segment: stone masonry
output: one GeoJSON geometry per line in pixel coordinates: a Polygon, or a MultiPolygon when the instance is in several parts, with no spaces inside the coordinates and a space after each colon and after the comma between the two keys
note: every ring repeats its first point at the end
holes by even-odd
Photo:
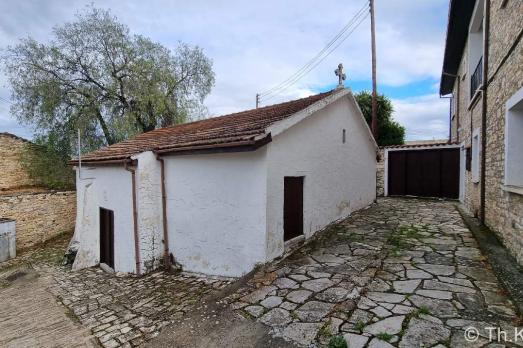
{"type": "Polygon", "coordinates": [[[74,228],[76,208],[76,192],[72,191],[50,191],[46,192],[27,192],[11,193],[7,195],[0,195],[0,217],[8,218],[16,220],[16,234],[17,250],[21,250],[46,241],[61,233],[70,231],[74,228]]]}
{"type": "MultiPolygon", "coordinates": [[[[231,306],[242,315],[258,321],[270,327],[274,335],[306,347],[326,346],[333,335],[342,335],[350,347],[492,347],[513,346],[516,321],[515,307],[501,287],[471,233],[464,224],[453,203],[413,199],[383,198],[370,208],[356,213],[344,221],[332,226],[320,238],[251,281],[250,285],[230,298],[231,306]],[[507,331],[506,341],[497,342],[497,337],[490,337],[487,327],[498,327],[507,331]],[[470,343],[466,341],[465,330],[470,327],[478,328],[478,336],[470,343]]],[[[523,342],[517,342],[515,346],[522,346],[523,342]]]]}
{"type": "MultiPolygon", "coordinates": [[[[521,264],[523,264],[523,195],[504,190],[505,122],[506,109],[505,105],[508,99],[523,86],[523,42],[521,42],[521,32],[523,28],[523,1],[490,0],[490,21],[488,69],[487,88],[487,137],[485,179],[486,185],[485,224],[492,229],[521,264]]],[[[453,93],[454,101],[451,128],[451,141],[462,142],[466,148],[471,144],[471,132],[476,129],[481,129],[481,95],[471,102],[470,93],[470,83],[467,74],[467,48],[465,47],[453,93]]],[[[477,215],[480,207],[480,191],[479,183],[472,183],[470,171],[466,171],[465,204],[469,211],[477,215]]]]}
{"type": "Polygon", "coordinates": [[[21,187],[25,187],[35,185],[29,177],[25,170],[23,168],[19,160],[22,152],[28,141],[8,133],[0,133],[0,190],[8,190],[21,187]]]}

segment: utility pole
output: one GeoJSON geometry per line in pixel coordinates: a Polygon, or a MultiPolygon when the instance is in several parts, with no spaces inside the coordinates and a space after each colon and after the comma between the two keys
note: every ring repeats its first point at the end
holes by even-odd
{"type": "Polygon", "coordinates": [[[376,53],[375,30],[375,19],[374,4],[374,0],[370,0],[371,31],[371,35],[372,57],[372,117],[371,126],[372,132],[376,141],[377,141],[378,135],[377,109],[377,93],[376,70],[376,53]]]}
{"type": "Polygon", "coordinates": [[[256,97],[256,110],[259,106],[259,95],[257,92],[256,97]]]}

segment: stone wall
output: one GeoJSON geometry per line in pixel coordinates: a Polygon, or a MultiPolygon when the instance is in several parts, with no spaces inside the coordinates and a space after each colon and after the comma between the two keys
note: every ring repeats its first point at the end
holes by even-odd
{"type": "MultiPolygon", "coordinates": [[[[467,57],[468,47],[465,46],[464,51],[465,53],[462,58],[459,68],[453,92],[454,97],[452,110],[451,137],[451,142],[463,144],[465,148],[470,148],[473,131],[478,130],[481,134],[481,126],[482,104],[481,94],[479,94],[473,99],[470,92],[470,82],[468,74],[468,61],[467,57]]],[[[473,182],[472,177],[472,172],[465,170],[464,199],[464,203],[467,209],[475,216],[479,216],[480,206],[480,186],[479,182],[473,182]]],[[[481,148],[479,156],[481,157],[481,148]]]]}
{"type": "Polygon", "coordinates": [[[523,1],[508,1],[505,7],[501,7],[501,0],[493,0],[491,4],[491,27],[489,57],[489,83],[487,91],[487,117],[486,182],[486,225],[496,232],[505,245],[517,259],[523,265],[523,195],[506,191],[504,187],[505,131],[506,101],[523,86],[523,41],[519,41],[512,52],[510,51],[523,27],[523,1]],[[503,58],[507,58],[503,64],[503,58]]]}
{"type": "MultiPolygon", "coordinates": [[[[515,1],[491,0],[489,44],[487,102],[486,158],[485,177],[486,185],[485,224],[494,231],[519,262],[523,265],[523,195],[504,190],[505,122],[507,100],[523,86],[523,42],[516,40],[523,27],[523,1],[515,1]],[[510,52],[512,46],[516,47],[510,52]]],[[[467,74],[467,47],[465,47],[453,92],[454,97],[451,141],[463,143],[466,148],[471,145],[471,134],[474,129],[481,129],[482,95],[471,103],[469,87],[470,78],[467,74]]],[[[480,183],[472,183],[471,172],[467,171],[465,178],[465,207],[477,216],[480,208],[480,183]]]]}
{"type": "Polygon", "coordinates": [[[74,228],[76,209],[76,192],[72,191],[47,191],[49,192],[27,193],[15,193],[7,195],[0,195],[0,217],[16,220],[16,231],[17,251],[22,250],[48,240],[63,232],[70,231],[74,228]]]}
{"type": "Polygon", "coordinates": [[[34,184],[22,167],[20,160],[21,154],[28,141],[8,133],[0,133],[0,190],[9,190],[21,187],[32,186],[34,184]]]}
{"type": "Polygon", "coordinates": [[[384,164],[385,160],[384,155],[384,148],[380,147],[379,149],[378,156],[379,160],[377,162],[377,171],[376,180],[377,180],[376,184],[377,196],[380,197],[384,196],[384,164]]]}

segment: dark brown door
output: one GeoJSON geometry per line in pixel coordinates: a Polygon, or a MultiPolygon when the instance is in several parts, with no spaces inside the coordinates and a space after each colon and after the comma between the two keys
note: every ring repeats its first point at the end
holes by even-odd
{"type": "Polygon", "coordinates": [[[432,197],[451,198],[455,199],[459,198],[459,149],[454,148],[450,149],[413,150],[401,151],[392,151],[388,152],[388,195],[407,195],[427,197],[432,197]]]}
{"type": "Polygon", "coordinates": [[[104,263],[114,269],[114,215],[113,211],[108,209],[100,208],[100,263],[104,263]]]}
{"type": "Polygon", "coordinates": [[[303,187],[304,177],[284,177],[284,242],[303,234],[303,187]]]}

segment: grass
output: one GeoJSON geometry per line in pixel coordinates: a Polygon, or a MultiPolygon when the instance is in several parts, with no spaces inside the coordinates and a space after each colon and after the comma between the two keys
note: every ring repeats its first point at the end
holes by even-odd
{"type": "Polygon", "coordinates": [[[404,225],[400,226],[392,232],[387,241],[388,245],[392,246],[391,254],[394,256],[401,256],[401,251],[407,248],[411,245],[408,239],[416,239],[421,237],[421,231],[427,231],[428,226],[424,225],[419,226],[411,224],[412,225],[404,225]]]}
{"type": "Polygon", "coordinates": [[[348,348],[348,345],[344,337],[342,336],[333,336],[330,340],[328,344],[328,348],[348,348]]]}
{"type": "Polygon", "coordinates": [[[376,335],[377,338],[383,341],[388,342],[392,339],[393,335],[390,334],[385,332],[381,332],[376,335]]]}
{"type": "Polygon", "coordinates": [[[358,331],[362,332],[365,326],[365,324],[362,320],[358,320],[355,324],[354,326],[358,331]]]}
{"type": "Polygon", "coordinates": [[[330,326],[331,322],[330,320],[324,324],[320,329],[318,332],[318,337],[324,337],[328,338],[332,336],[332,334],[330,330],[330,326]]]}

